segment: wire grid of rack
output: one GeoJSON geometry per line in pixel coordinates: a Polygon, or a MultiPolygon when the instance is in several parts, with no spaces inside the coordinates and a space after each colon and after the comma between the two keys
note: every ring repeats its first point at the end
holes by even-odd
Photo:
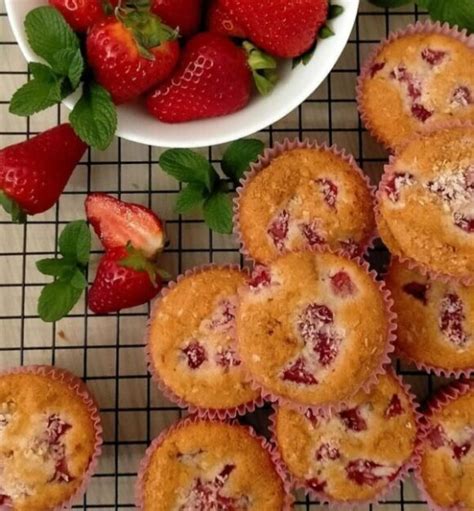
{"type": "MultiPolygon", "coordinates": [[[[162,266],[175,275],[193,266],[210,262],[223,263],[242,262],[234,239],[209,232],[200,217],[174,215],[173,205],[180,186],[158,169],[160,150],[118,139],[104,152],[89,151],[75,172],[57,206],[44,214],[30,218],[25,226],[11,225],[4,213],[0,211],[0,369],[26,364],[53,364],[66,368],[83,377],[100,402],[105,432],[105,444],[98,471],[91,483],[87,493],[73,509],[102,510],[132,509],[134,505],[133,491],[138,463],[150,441],[164,428],[172,423],[184,413],[164,399],[151,381],[146,369],[143,346],[149,307],[145,306],[108,316],[95,316],[88,312],[84,298],[69,316],[53,325],[44,323],[37,316],[36,303],[44,278],[35,269],[35,260],[55,255],[58,233],[68,221],[84,217],[83,202],[88,192],[101,191],[151,207],[166,221],[170,245],[162,258],[162,266]]],[[[255,135],[267,145],[286,137],[313,138],[343,147],[353,154],[373,182],[377,182],[387,155],[364,130],[358,117],[354,98],[355,82],[361,63],[376,43],[390,32],[426,16],[415,7],[403,7],[388,12],[377,8],[362,0],[359,14],[348,45],[331,75],[307,101],[281,121],[255,135]]],[[[67,118],[64,107],[54,107],[27,120],[7,114],[11,94],[27,79],[26,63],[11,33],[2,0],[0,0],[0,125],[1,147],[20,141],[67,118]]],[[[410,511],[427,509],[410,480],[395,489],[384,501],[366,509],[390,511],[410,511]]],[[[423,400],[440,383],[434,379],[398,363],[396,367],[423,400]]],[[[262,430],[266,419],[264,410],[242,420],[262,430]]],[[[300,495],[295,505],[298,511],[316,509],[320,505],[300,495]]],[[[201,149],[211,162],[218,164],[223,147],[201,149]]],[[[92,281],[101,246],[96,241],[93,247],[93,261],[87,278],[92,281]]],[[[377,247],[373,255],[375,260],[384,260],[384,247],[377,247]]]]}

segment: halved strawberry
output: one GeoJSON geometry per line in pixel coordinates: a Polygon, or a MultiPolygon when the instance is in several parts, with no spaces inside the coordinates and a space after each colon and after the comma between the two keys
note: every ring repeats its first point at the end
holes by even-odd
{"type": "Polygon", "coordinates": [[[129,242],[136,249],[140,250],[146,257],[152,258],[165,247],[165,235],[163,223],[155,213],[142,205],[124,202],[104,193],[93,193],[87,196],[85,203],[86,215],[105,248],[110,249],[118,247],[125,247],[129,242]]]}

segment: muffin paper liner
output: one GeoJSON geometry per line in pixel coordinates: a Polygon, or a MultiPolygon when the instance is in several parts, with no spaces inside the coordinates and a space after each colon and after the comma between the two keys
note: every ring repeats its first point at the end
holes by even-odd
{"type": "MultiPolygon", "coordinates": [[[[368,263],[360,258],[348,258],[347,255],[339,251],[332,251],[322,248],[314,247],[305,251],[306,252],[322,253],[326,252],[341,256],[353,261],[366,271],[376,285],[383,299],[387,318],[387,331],[385,348],[380,357],[380,361],[378,366],[367,380],[358,386],[354,387],[350,395],[345,400],[318,405],[304,405],[282,396],[276,394],[269,389],[262,383],[248,370],[244,361],[241,356],[243,370],[246,372],[246,380],[249,381],[253,388],[261,393],[263,399],[270,402],[287,406],[301,413],[304,413],[309,410],[315,413],[331,413],[336,412],[346,407],[348,402],[361,390],[369,392],[372,387],[377,384],[380,375],[385,374],[387,366],[391,365],[391,355],[394,351],[394,344],[396,337],[397,322],[396,321],[397,317],[393,310],[393,300],[390,292],[387,288],[384,281],[380,281],[376,280],[377,274],[374,270],[370,270],[368,263]]],[[[236,334],[236,350],[239,354],[239,346],[236,334]]]]}
{"type": "Polygon", "coordinates": [[[144,456],[140,462],[135,489],[135,494],[136,506],[138,510],[144,510],[144,478],[152,456],[158,447],[162,445],[168,435],[175,431],[194,423],[201,422],[222,422],[236,426],[248,432],[251,436],[259,441],[262,447],[269,455],[277,473],[282,481],[285,494],[285,500],[281,511],[291,511],[294,500],[291,490],[291,486],[290,477],[282,460],[277,449],[273,447],[269,441],[257,434],[253,428],[239,424],[237,421],[223,421],[198,416],[194,414],[178,421],[162,432],[155,438],[147,449],[144,456]]]}
{"type": "Polygon", "coordinates": [[[425,22],[418,22],[409,25],[403,29],[392,33],[375,47],[369,55],[362,66],[360,74],[357,81],[356,90],[356,99],[360,116],[365,126],[375,140],[385,147],[388,151],[395,152],[394,148],[390,147],[377,133],[372,124],[363,107],[363,84],[365,80],[370,74],[370,70],[376,58],[386,45],[406,36],[417,34],[437,34],[451,37],[465,44],[470,48],[474,48],[474,35],[469,36],[466,29],[458,30],[458,26],[452,27],[447,23],[442,24],[439,22],[434,22],[427,21],[425,22]]]}
{"type": "MultiPolygon", "coordinates": [[[[294,490],[302,489],[312,500],[318,501],[322,504],[328,504],[328,508],[337,511],[341,510],[348,511],[353,510],[366,509],[370,505],[375,505],[391,492],[401,482],[405,480],[408,475],[410,470],[415,470],[419,465],[421,458],[423,430],[423,416],[419,410],[419,405],[417,401],[416,396],[412,393],[411,388],[392,368],[387,368],[395,377],[405,392],[411,403],[414,414],[417,430],[417,434],[414,449],[410,458],[401,467],[395,479],[391,481],[372,499],[361,501],[350,501],[342,502],[331,498],[324,494],[319,493],[308,487],[305,480],[292,475],[285,463],[286,470],[289,475],[292,486],[294,490]]],[[[278,446],[276,431],[276,409],[275,406],[269,418],[269,429],[273,443],[278,451],[280,459],[284,463],[282,454],[278,446]]]]}
{"type": "MultiPolygon", "coordinates": [[[[241,252],[245,258],[250,261],[254,261],[254,259],[246,247],[240,229],[240,199],[245,188],[259,172],[265,169],[276,158],[286,152],[296,149],[312,149],[329,151],[348,163],[366,184],[372,198],[373,204],[375,204],[375,195],[376,187],[371,184],[369,178],[357,164],[353,156],[347,153],[344,149],[340,149],[335,145],[320,144],[315,140],[311,141],[308,139],[302,140],[285,138],[282,142],[275,143],[273,147],[266,149],[256,162],[251,164],[249,169],[240,181],[240,186],[236,189],[237,195],[233,200],[234,206],[233,221],[234,233],[238,240],[241,252]]],[[[374,231],[360,244],[361,250],[360,257],[363,257],[373,245],[378,236],[375,226],[374,231]]],[[[345,256],[352,256],[346,252],[345,256]]]]}
{"type": "Polygon", "coordinates": [[[176,404],[180,407],[188,410],[192,414],[196,414],[201,418],[220,419],[218,420],[232,419],[254,411],[258,407],[263,406],[264,402],[261,396],[256,397],[255,399],[235,407],[221,409],[217,409],[205,407],[200,407],[188,402],[183,398],[177,395],[163,380],[154,365],[151,353],[152,347],[151,328],[155,315],[159,308],[160,301],[185,278],[190,276],[208,271],[214,268],[226,268],[242,272],[247,274],[247,270],[241,268],[237,265],[224,265],[209,264],[191,269],[178,276],[175,281],[169,283],[167,287],[163,288],[160,294],[153,303],[151,308],[152,312],[148,323],[145,344],[145,353],[148,369],[163,395],[170,401],[176,404]]]}
{"type": "Polygon", "coordinates": [[[93,453],[88,467],[82,478],[82,482],[80,486],[74,493],[74,494],[61,504],[51,510],[54,511],[62,511],[70,509],[80,496],[84,494],[89,482],[97,467],[99,458],[102,452],[103,436],[103,431],[98,406],[93,395],[82,380],[66,370],[55,367],[44,365],[30,365],[26,366],[13,368],[0,373],[0,377],[15,374],[30,374],[43,376],[64,384],[80,398],[86,406],[93,424],[95,435],[94,453],[93,453]]]}
{"type": "MultiPolygon", "coordinates": [[[[420,273],[447,284],[461,284],[467,286],[474,286],[474,275],[467,275],[463,277],[456,277],[433,270],[429,266],[403,254],[397,252],[396,256],[402,263],[406,264],[409,269],[420,273]]],[[[384,171],[376,193],[375,210],[375,217],[378,223],[383,216],[380,209],[380,205],[383,198],[383,188],[386,183],[388,178],[394,167],[397,157],[396,155],[390,155],[388,164],[384,165],[384,171]]],[[[468,128],[474,128],[474,122],[455,120],[453,121],[439,123],[426,128],[412,137],[411,142],[414,138],[419,139],[431,133],[444,129],[465,127],[468,128]]],[[[474,44],[474,36],[473,39],[473,46],[474,44]]]]}
{"type": "Polygon", "coordinates": [[[420,462],[415,468],[414,477],[420,494],[423,500],[427,501],[430,510],[435,511],[466,511],[465,507],[456,506],[446,507],[441,506],[435,503],[429,494],[425,486],[422,478],[420,465],[423,452],[423,443],[425,442],[430,431],[430,417],[449,403],[461,397],[469,392],[474,392],[474,380],[460,380],[447,385],[439,390],[429,402],[428,407],[423,417],[422,426],[420,457],[420,462]]]}

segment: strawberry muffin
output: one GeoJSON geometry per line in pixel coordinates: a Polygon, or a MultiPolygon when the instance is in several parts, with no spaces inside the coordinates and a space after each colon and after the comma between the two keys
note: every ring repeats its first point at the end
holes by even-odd
{"type": "Polygon", "coordinates": [[[427,498],[432,509],[448,511],[474,511],[474,380],[463,383],[456,383],[441,390],[432,402],[427,415],[426,435],[422,445],[422,458],[417,473],[417,478],[423,494],[427,498]]]}
{"type": "Polygon", "coordinates": [[[148,348],[151,369],[166,394],[180,404],[188,405],[204,414],[219,415],[235,415],[236,411],[244,413],[250,409],[259,396],[244,379],[241,361],[235,351],[234,323],[238,288],[246,284],[248,280],[248,274],[238,268],[222,266],[203,267],[187,274],[169,287],[161,299],[154,303],[149,329],[148,348]]]}
{"type": "Polygon", "coordinates": [[[468,38],[457,30],[428,23],[417,25],[392,36],[386,42],[382,43],[365,65],[359,79],[358,90],[358,98],[359,108],[366,125],[375,137],[391,149],[399,149],[403,141],[427,126],[453,119],[474,121],[474,37],[468,38]]]}
{"type": "Polygon", "coordinates": [[[449,374],[469,373],[474,370],[474,287],[453,283],[449,284],[423,275],[416,271],[409,269],[408,265],[393,258],[385,280],[394,300],[394,310],[398,317],[398,325],[396,346],[398,354],[403,358],[413,362],[421,368],[449,374]]]}
{"type": "Polygon", "coordinates": [[[250,429],[242,426],[218,422],[185,419],[160,436],[149,448],[140,468],[137,485],[137,505],[143,511],[167,511],[171,510],[190,511],[281,511],[290,509],[289,503],[290,499],[286,493],[285,485],[273,460],[274,457],[265,446],[263,439],[258,438],[250,429]]]}
{"type": "Polygon", "coordinates": [[[319,414],[299,412],[285,406],[278,407],[273,418],[273,433],[282,456],[297,486],[303,487],[315,493],[320,500],[338,504],[349,503],[354,504],[372,501],[378,498],[392,486],[395,480],[405,475],[414,456],[418,431],[417,416],[411,399],[405,388],[391,371],[381,377],[376,387],[369,393],[361,391],[347,403],[347,407],[334,414],[319,414]]]}
{"type": "Polygon", "coordinates": [[[392,253],[403,258],[407,258],[417,264],[425,272],[437,273],[468,282],[474,279],[474,124],[447,127],[415,137],[404,147],[385,169],[378,193],[378,209],[377,220],[381,237],[392,253]]]}
{"type": "Polygon", "coordinates": [[[392,316],[388,309],[388,301],[383,289],[357,261],[330,253],[298,252],[281,256],[267,267],[258,267],[249,285],[240,291],[240,303],[237,311],[236,322],[239,353],[254,382],[263,388],[264,394],[273,400],[291,401],[293,406],[311,408],[333,407],[350,398],[363,386],[368,386],[387,360],[387,353],[391,348],[392,316]]]}
{"type": "Polygon", "coordinates": [[[274,156],[261,164],[259,169],[254,169],[247,177],[237,201],[237,225],[244,251],[253,259],[266,265],[285,251],[325,245],[335,250],[342,250],[351,255],[359,255],[366,249],[374,234],[375,226],[372,189],[352,158],[332,148],[316,145],[285,150],[296,143],[289,143],[273,149],[274,156]]]}
{"type": "Polygon", "coordinates": [[[68,373],[47,367],[33,366],[0,375],[0,509],[13,509],[17,511],[51,511],[70,504],[71,499],[84,487],[95,465],[95,459],[100,451],[100,420],[93,400],[82,382],[68,373]]]}

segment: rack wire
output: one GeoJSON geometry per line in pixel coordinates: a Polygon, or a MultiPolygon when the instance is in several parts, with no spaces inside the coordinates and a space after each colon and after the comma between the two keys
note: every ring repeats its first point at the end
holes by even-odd
{"type": "MultiPolygon", "coordinates": [[[[0,213],[0,369],[26,364],[40,363],[53,364],[66,368],[83,377],[100,402],[105,431],[105,445],[99,468],[81,502],[73,509],[96,510],[134,509],[133,491],[138,463],[150,441],[164,428],[184,413],[165,400],[151,381],[145,366],[143,344],[149,305],[107,316],[94,316],[87,309],[85,299],[81,300],[68,317],[52,325],[44,323],[37,316],[36,303],[42,285],[46,283],[35,267],[35,260],[55,255],[58,234],[69,220],[84,218],[83,202],[88,192],[101,191],[151,207],[166,221],[170,245],[162,258],[162,266],[176,275],[197,264],[242,262],[234,239],[210,233],[200,217],[174,215],[173,206],[179,186],[159,170],[158,161],[161,150],[117,139],[106,152],[89,151],[76,170],[57,206],[44,214],[30,218],[24,226],[12,225],[5,214],[0,213]]],[[[267,145],[287,137],[313,138],[343,147],[353,154],[375,184],[378,180],[387,155],[364,130],[357,114],[354,96],[355,81],[362,62],[374,44],[391,32],[426,16],[415,7],[405,7],[388,11],[377,8],[362,0],[359,15],[346,49],[332,73],[308,100],[284,119],[255,135],[267,145]]],[[[0,0],[0,127],[1,147],[23,140],[66,119],[66,112],[60,105],[27,120],[7,114],[10,96],[27,78],[27,67],[9,27],[4,5],[0,0]]],[[[384,502],[366,508],[375,511],[410,511],[427,509],[411,481],[403,482],[384,502]]],[[[438,384],[437,380],[397,363],[397,369],[412,386],[422,399],[438,384]]],[[[299,511],[317,509],[320,505],[300,495],[294,508],[299,511]]],[[[212,163],[219,163],[223,146],[201,149],[212,163]]],[[[261,430],[266,415],[264,410],[243,419],[261,430]]],[[[96,240],[88,280],[92,282],[100,248],[96,240]]],[[[378,264],[386,258],[385,250],[380,246],[374,250],[373,258],[378,264]]]]}

